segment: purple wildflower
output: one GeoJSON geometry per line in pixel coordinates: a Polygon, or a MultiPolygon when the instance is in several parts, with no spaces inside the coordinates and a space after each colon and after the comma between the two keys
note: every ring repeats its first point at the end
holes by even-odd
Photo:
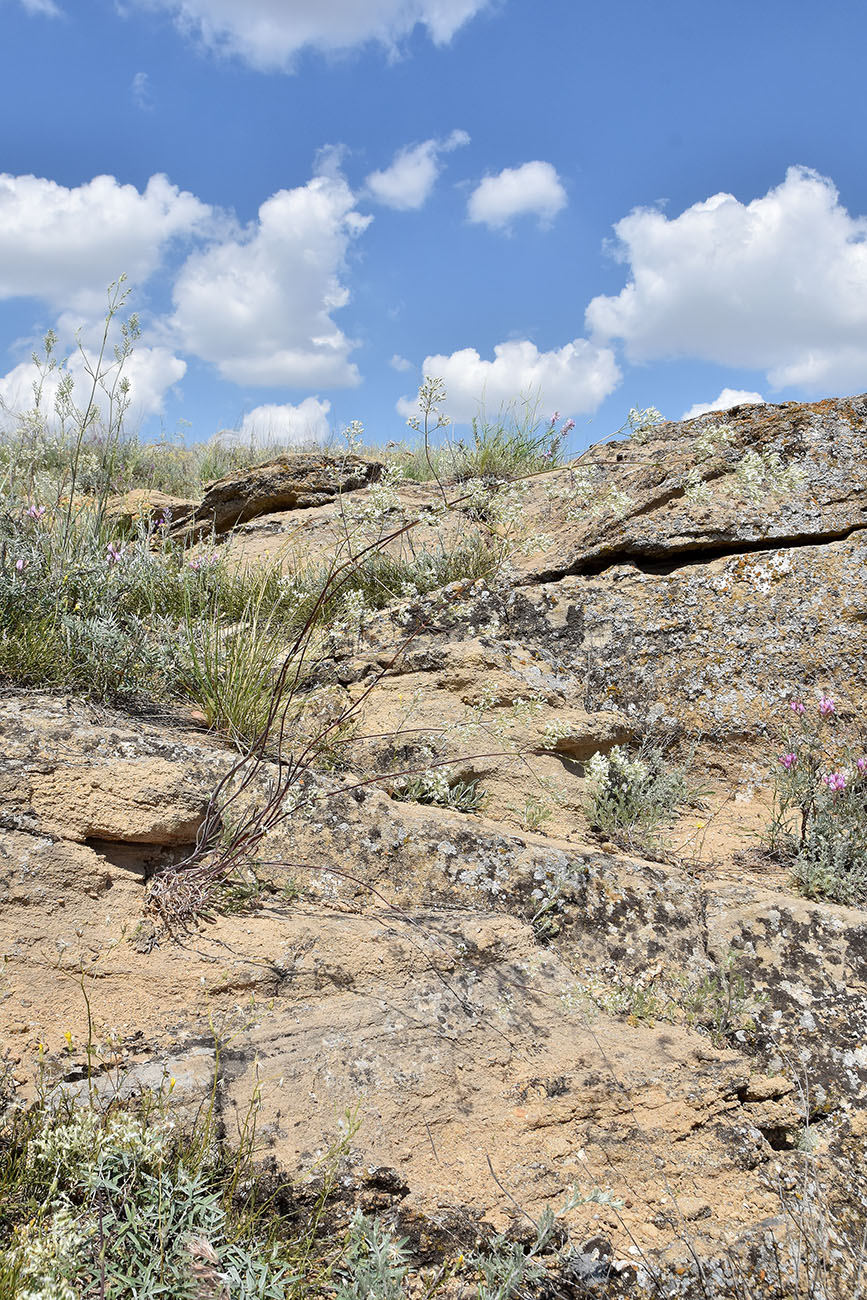
{"type": "Polygon", "coordinates": [[[806,710],[806,706],[802,701],[795,699],[790,701],[789,707],[794,713],[800,716],[804,714],[806,710]]]}
{"type": "Polygon", "coordinates": [[[795,764],[797,760],[797,755],[793,752],[789,752],[779,756],[779,762],[783,765],[786,770],[790,770],[795,764]]]}
{"type": "Polygon", "coordinates": [[[823,775],[822,779],[830,791],[835,792],[840,792],[846,788],[846,775],[842,772],[835,772],[829,774],[823,775]]]}
{"type": "Polygon", "coordinates": [[[15,563],[15,567],[16,571],[21,572],[25,569],[27,561],[23,558],[19,558],[15,563]]]}
{"type": "Polygon", "coordinates": [[[119,562],[122,557],[122,550],[118,549],[113,543],[108,543],[107,548],[107,554],[109,563],[113,564],[119,562]]]}
{"type": "Polygon", "coordinates": [[[567,435],[571,430],[575,428],[575,421],[570,418],[563,425],[561,431],[561,435],[567,435]]]}
{"type": "Polygon", "coordinates": [[[856,765],[857,769],[860,774],[864,774],[867,770],[867,757],[862,757],[857,760],[856,765]]]}
{"type": "Polygon", "coordinates": [[[820,699],[819,704],[819,712],[822,717],[828,717],[836,713],[834,700],[830,697],[825,696],[820,699]]]}

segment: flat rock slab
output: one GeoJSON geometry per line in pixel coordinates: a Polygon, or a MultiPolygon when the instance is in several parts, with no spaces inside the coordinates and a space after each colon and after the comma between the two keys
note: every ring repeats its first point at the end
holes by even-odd
{"type": "Polygon", "coordinates": [[[191,520],[183,521],[177,531],[187,537],[201,536],[211,531],[220,534],[261,515],[273,512],[307,509],[325,504],[344,494],[358,490],[377,480],[383,468],[380,464],[363,460],[357,456],[333,457],[322,454],[297,453],[284,455],[262,465],[231,473],[209,485],[191,520]]]}

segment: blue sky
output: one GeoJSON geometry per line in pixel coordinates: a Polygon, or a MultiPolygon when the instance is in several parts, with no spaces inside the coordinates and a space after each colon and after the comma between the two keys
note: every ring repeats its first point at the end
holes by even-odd
{"type": "Polygon", "coordinates": [[[852,2],[616,0],[594,5],[567,0],[0,0],[3,57],[0,207],[0,396],[11,407],[28,403],[31,350],[49,327],[67,348],[94,340],[108,282],[125,271],[144,330],[131,366],[134,425],[146,436],[180,429],[197,441],[226,426],[300,440],[361,419],[372,442],[403,438],[412,398],[425,371],[445,378],[448,411],[458,422],[528,393],[576,420],[573,449],[620,426],[630,406],[656,405],[669,418],[741,393],[776,401],[864,391],[867,386],[867,187],[862,64],[867,15],[852,2]]]}

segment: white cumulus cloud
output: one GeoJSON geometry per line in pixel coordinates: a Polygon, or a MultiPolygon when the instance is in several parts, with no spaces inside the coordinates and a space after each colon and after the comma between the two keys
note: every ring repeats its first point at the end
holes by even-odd
{"type": "Polygon", "coordinates": [[[542,223],[549,223],[567,204],[567,195],[556,170],[549,162],[534,160],[514,168],[507,168],[495,175],[486,176],[473,191],[468,200],[467,215],[471,222],[487,224],[491,229],[502,229],[509,226],[514,218],[527,215],[537,215],[542,223]]]}
{"type": "Polygon", "coordinates": [[[374,199],[387,206],[400,210],[420,209],[431,193],[441,169],[439,155],[469,143],[470,136],[464,131],[456,130],[444,140],[431,139],[398,151],[387,169],[372,172],[366,179],[367,190],[374,199]]]}
{"type": "MultiPolygon", "coordinates": [[[[573,414],[592,413],[619,383],[620,373],[612,350],[579,338],[558,349],[542,352],[528,340],[500,343],[494,349],[494,360],[484,360],[475,348],[465,348],[446,355],[433,355],[425,358],[422,368],[423,374],[444,379],[447,396],[444,409],[457,423],[468,423],[478,412],[481,401],[489,414],[523,396],[539,399],[548,406],[573,414]]],[[[397,410],[406,417],[418,414],[417,401],[403,397],[398,403],[397,410]]]]}
{"type": "Polygon", "coordinates": [[[19,296],[39,298],[60,309],[71,308],[99,316],[105,308],[107,285],[125,272],[132,283],[144,281],[156,270],[170,241],[205,227],[213,211],[190,193],[180,191],[164,175],[153,175],[142,193],[133,186],[120,184],[113,176],[104,175],[71,189],[44,178],[4,174],[0,176],[0,299],[19,296]]]}
{"type": "Polygon", "coordinates": [[[709,403],[699,403],[695,404],[681,416],[681,420],[690,420],[706,413],[727,411],[733,407],[742,405],[763,404],[765,400],[763,396],[757,392],[724,388],[716,399],[709,403]]]}
{"type": "Polygon", "coordinates": [[[238,436],[238,442],[260,446],[283,444],[303,446],[324,443],[331,433],[328,415],[332,407],[329,401],[310,396],[298,404],[264,404],[256,407],[244,416],[238,436]]]}
{"type": "Polygon", "coordinates": [[[593,298],[586,313],[587,328],[600,340],[623,339],[631,361],[684,357],[764,371],[772,387],[797,386],[811,390],[863,391],[867,386],[867,219],[847,213],[831,180],[803,167],[792,167],[780,185],[745,205],[729,194],[720,193],[670,219],[658,210],[637,209],[615,225],[621,257],[629,266],[629,282],[618,295],[593,298]]]}
{"type": "Polygon", "coordinates": [[[346,304],[350,293],[339,277],[349,245],[366,227],[371,219],[356,212],[354,195],[341,177],[322,174],[301,187],[277,192],[260,206],[258,220],[248,229],[191,255],[179,273],[173,290],[175,309],[172,324],[187,350],[216,365],[223,377],[241,384],[296,387],[348,386],[360,382],[356,366],[348,358],[354,345],[334,322],[331,314],[346,304]]]}
{"type": "Polygon", "coordinates": [[[259,70],[290,70],[294,55],[307,46],[327,52],[344,51],[376,40],[392,52],[421,23],[436,44],[447,44],[462,25],[487,6],[490,0],[131,0],[141,8],[160,8],[173,13],[180,30],[197,37],[209,48],[219,54],[237,56],[259,70]]]}

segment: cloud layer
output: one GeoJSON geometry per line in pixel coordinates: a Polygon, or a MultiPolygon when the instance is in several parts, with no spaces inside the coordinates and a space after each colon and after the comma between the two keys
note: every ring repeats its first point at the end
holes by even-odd
{"type": "Polygon", "coordinates": [[[431,139],[398,151],[388,168],[371,173],[366,179],[367,192],[378,202],[398,210],[415,210],[421,208],[428,198],[442,169],[439,160],[439,155],[469,143],[470,137],[465,131],[456,130],[444,140],[431,139]]]}
{"type": "Polygon", "coordinates": [[[536,215],[542,223],[549,223],[567,204],[566,192],[555,168],[548,162],[535,160],[514,168],[507,168],[495,175],[486,176],[473,191],[468,199],[467,216],[471,222],[487,224],[492,229],[507,228],[517,216],[536,215]]]}
{"type": "Polygon", "coordinates": [[[294,55],[307,46],[330,52],[344,51],[375,40],[392,50],[421,23],[436,44],[447,44],[462,25],[487,6],[489,0],[131,0],[141,8],[160,8],[171,12],[181,30],[200,39],[210,49],[219,54],[236,56],[263,71],[290,70],[294,55]]]}
{"type": "Polygon", "coordinates": [[[621,256],[630,268],[630,281],[618,295],[593,298],[586,313],[587,328],[600,340],[622,339],[631,361],[684,357],[764,371],[772,387],[799,386],[807,390],[863,390],[867,379],[867,219],[848,215],[831,180],[803,167],[790,168],[783,183],[747,205],[722,192],[670,219],[658,210],[638,209],[615,225],[621,256]]]}
{"type": "Polygon", "coordinates": [[[274,194],[260,207],[258,222],[240,235],[227,238],[191,255],[178,275],[173,291],[175,310],[171,323],[187,350],[216,365],[223,377],[240,384],[316,388],[354,385],[360,381],[356,366],[348,360],[354,344],[332,320],[332,313],[346,304],[350,294],[339,277],[348,247],[371,220],[355,211],[353,194],[341,177],[317,176],[306,185],[274,194]]]}
{"type": "Polygon", "coordinates": [[[125,271],[132,283],[144,281],[157,269],[171,240],[206,228],[214,213],[190,193],[182,192],[163,175],[153,175],[142,193],[106,174],[72,189],[42,178],[0,174],[0,298],[23,296],[39,298],[59,309],[70,308],[87,313],[103,312],[106,286],[125,271]]]}
{"type": "Polygon", "coordinates": [[[62,11],[54,0],[21,0],[22,5],[26,12],[35,16],[60,17],[62,11]]]}
{"type": "MultiPolygon", "coordinates": [[[[520,396],[532,398],[538,395],[550,406],[559,408],[564,414],[592,413],[617,386],[621,376],[612,351],[583,339],[577,339],[559,349],[543,352],[527,340],[501,343],[495,347],[493,360],[482,359],[477,349],[465,348],[446,355],[433,355],[425,358],[422,369],[425,375],[444,379],[447,395],[445,410],[457,423],[468,423],[479,411],[479,401],[483,402],[489,415],[520,396]]],[[[417,413],[417,403],[404,397],[398,404],[398,411],[407,417],[417,413]]]]}

